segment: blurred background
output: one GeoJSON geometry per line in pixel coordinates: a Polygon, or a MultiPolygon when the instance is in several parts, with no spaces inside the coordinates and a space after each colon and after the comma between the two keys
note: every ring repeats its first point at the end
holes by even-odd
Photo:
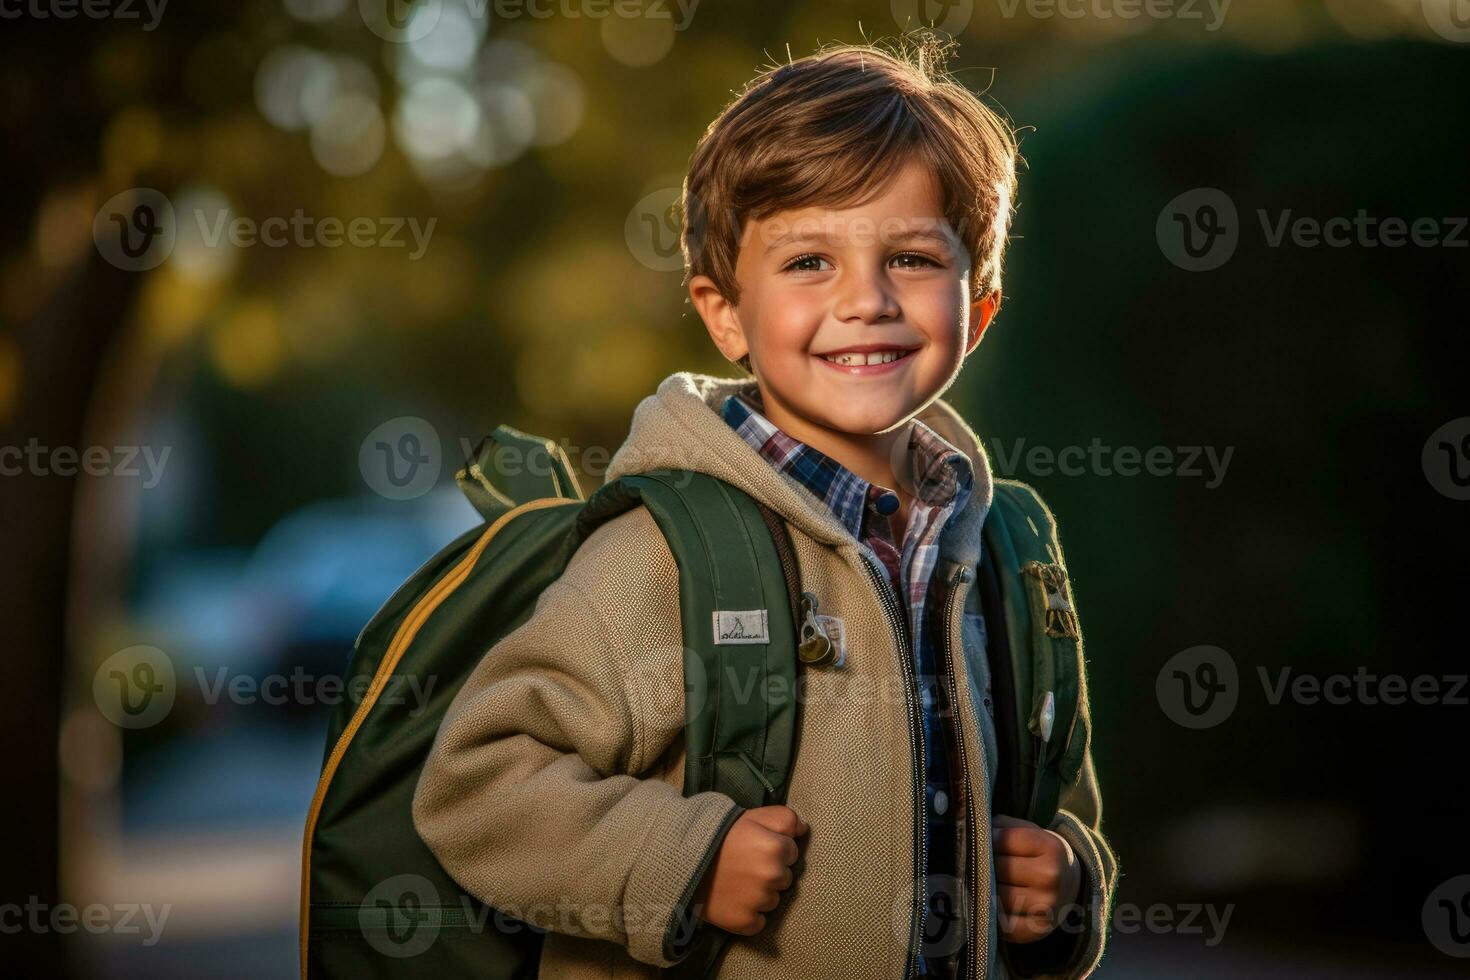
{"type": "Polygon", "coordinates": [[[1466,842],[1464,583],[1470,485],[1467,315],[1470,5],[1462,0],[862,0],[599,4],[590,0],[497,5],[486,0],[261,0],[241,3],[27,0],[0,7],[4,214],[0,229],[0,449],[9,689],[3,724],[13,827],[0,870],[0,952],[32,976],[260,977],[294,975],[301,828],[321,762],[332,693],[357,633],[402,578],[478,519],[453,484],[467,448],[502,422],[560,441],[593,489],[637,402],[675,369],[731,375],[686,301],[669,210],[696,138],[756,70],[831,42],[877,39],[930,23],[961,42],[952,70],[1010,114],[1025,156],[1002,313],[949,397],[985,440],[996,473],[1036,484],[1058,515],[1086,631],[1104,824],[1124,869],[1105,977],[1441,977],[1470,975],[1470,848],[1466,842]],[[109,714],[107,688],[121,675],[152,682],[160,663],[177,675],[161,715],[109,714]],[[374,447],[410,436],[424,464],[407,484],[385,478],[374,447]],[[1224,704],[1200,714],[1181,677],[1223,685],[1224,704]],[[97,928],[62,928],[47,909],[99,907],[97,928]],[[1299,677],[1339,683],[1339,704],[1280,686],[1299,677]],[[1432,695],[1389,704],[1387,677],[1432,695]]]}

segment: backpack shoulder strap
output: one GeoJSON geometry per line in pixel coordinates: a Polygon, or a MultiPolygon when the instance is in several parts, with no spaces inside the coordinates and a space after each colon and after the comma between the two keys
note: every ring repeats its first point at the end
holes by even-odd
{"type": "Polygon", "coordinates": [[[989,590],[990,603],[1003,619],[999,629],[992,628],[992,662],[997,682],[1012,693],[1015,710],[998,717],[999,738],[1011,776],[1005,784],[1017,814],[1047,828],[1054,816],[1064,787],[1078,780],[1090,737],[1085,688],[1082,639],[1072,589],[1051,512],[1032,487],[1016,481],[998,480],[982,533],[986,560],[982,561],[982,601],[989,590]]]}
{"type": "Polygon", "coordinates": [[[790,584],[772,532],[754,499],[722,480],[692,471],[652,471],[615,480],[593,493],[578,520],[586,533],[615,515],[640,504],[648,509],[666,538],[678,566],[685,663],[687,763],[685,769],[685,794],[719,790],[749,808],[784,800],[795,727],[795,625],[790,584]]]}
{"type": "MultiPolygon", "coordinates": [[[[783,522],[742,491],[714,477],[692,471],[657,470],[623,477],[594,492],[578,518],[586,535],[606,520],[640,504],[648,509],[665,536],[678,566],[680,611],[683,630],[686,719],[685,796],[717,789],[746,809],[785,801],[796,730],[797,572],[783,522]]],[[[664,977],[694,979],[712,976],[730,935],[710,926],[697,931],[687,955],[662,972],[664,977]]],[[[680,903],[685,912],[692,895],[684,895],[680,903]]],[[[664,950],[672,959],[681,952],[671,947],[664,950]]]]}

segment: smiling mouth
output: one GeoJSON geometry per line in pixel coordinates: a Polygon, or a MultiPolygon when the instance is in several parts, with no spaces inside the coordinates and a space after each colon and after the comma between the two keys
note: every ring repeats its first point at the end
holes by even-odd
{"type": "Polygon", "coordinates": [[[903,359],[913,354],[915,349],[887,349],[887,350],[868,352],[843,352],[834,354],[816,355],[823,359],[840,366],[859,366],[883,364],[903,359]]]}

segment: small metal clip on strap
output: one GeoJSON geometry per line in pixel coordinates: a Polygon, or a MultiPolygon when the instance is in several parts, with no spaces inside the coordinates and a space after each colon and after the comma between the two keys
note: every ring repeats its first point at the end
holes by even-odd
{"type": "Polygon", "coordinates": [[[798,654],[803,663],[813,666],[821,666],[833,661],[836,656],[836,649],[826,631],[817,619],[815,611],[819,603],[814,593],[806,591],[802,593],[801,609],[802,619],[799,630],[798,654]]]}
{"type": "Polygon", "coordinates": [[[1041,584],[1045,603],[1045,630],[1048,636],[1054,638],[1079,638],[1079,628],[1076,615],[1067,597],[1067,580],[1065,568],[1059,564],[1031,561],[1023,567],[1022,572],[1037,578],[1041,584]]]}

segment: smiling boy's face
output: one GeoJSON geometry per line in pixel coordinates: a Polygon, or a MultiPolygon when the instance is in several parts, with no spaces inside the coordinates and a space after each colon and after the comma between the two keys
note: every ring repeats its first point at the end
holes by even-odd
{"type": "Polygon", "coordinates": [[[859,206],[841,209],[805,207],[746,222],[735,269],[739,290],[739,304],[729,304],[706,275],[691,279],[691,296],[723,356],[733,361],[748,353],[770,421],[800,439],[814,428],[852,436],[882,434],[905,423],[947,390],[999,305],[998,291],[971,303],[972,262],[963,243],[944,216],[939,186],[928,168],[915,159],[901,168],[877,196],[859,206]]]}

